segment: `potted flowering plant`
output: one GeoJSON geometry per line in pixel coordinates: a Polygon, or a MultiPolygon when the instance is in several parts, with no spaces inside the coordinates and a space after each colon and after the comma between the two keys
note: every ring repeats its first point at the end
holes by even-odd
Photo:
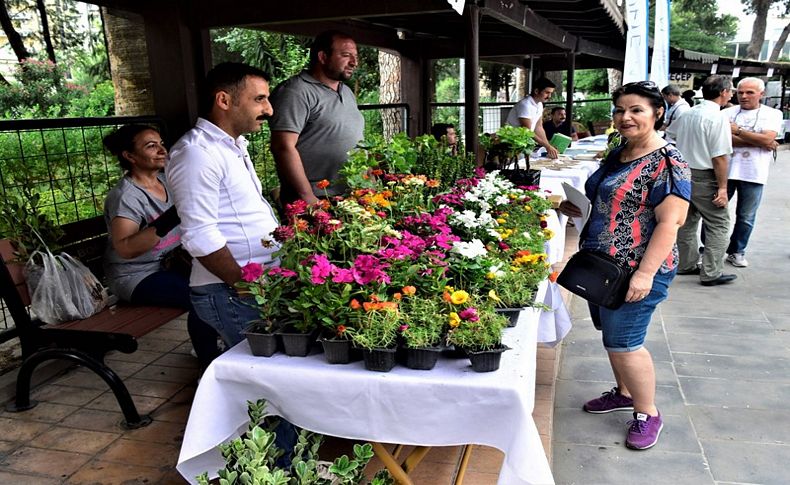
{"type": "Polygon", "coordinates": [[[285,268],[277,267],[264,268],[260,263],[250,262],[242,268],[242,280],[235,285],[242,294],[247,294],[253,296],[260,316],[259,320],[253,322],[245,331],[253,355],[269,357],[277,351],[277,339],[275,332],[292,321],[286,303],[293,291],[296,273],[285,268]]]}
{"type": "Polygon", "coordinates": [[[439,297],[417,295],[417,289],[413,286],[407,286],[402,289],[403,296],[400,305],[400,310],[402,315],[401,334],[405,348],[405,362],[407,367],[420,370],[431,370],[437,362],[446,328],[445,306],[439,297]]]}
{"type": "Polygon", "coordinates": [[[488,301],[476,301],[474,297],[465,291],[447,287],[443,297],[449,308],[448,320],[449,330],[447,336],[447,342],[467,352],[473,367],[476,372],[486,372],[498,369],[501,353],[509,348],[501,344],[502,331],[507,325],[507,318],[496,313],[488,301]]]}
{"type": "Polygon", "coordinates": [[[367,301],[362,302],[352,298],[351,307],[355,311],[351,314],[354,327],[350,332],[354,343],[362,349],[366,369],[370,370],[388,372],[395,364],[395,356],[397,336],[401,323],[401,318],[397,301],[387,301],[374,293],[367,301]]]}

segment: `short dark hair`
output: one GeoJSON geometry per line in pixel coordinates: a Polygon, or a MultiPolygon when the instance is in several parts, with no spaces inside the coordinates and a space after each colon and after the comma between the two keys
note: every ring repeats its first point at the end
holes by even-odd
{"type": "Polygon", "coordinates": [[[718,98],[724,90],[732,89],[732,84],[729,79],[719,75],[712,75],[705,79],[702,85],[702,91],[703,99],[708,100],[712,100],[718,98]]]}
{"type": "Polygon", "coordinates": [[[205,115],[211,112],[214,102],[215,96],[218,91],[225,91],[234,96],[239,89],[243,89],[246,76],[261,78],[269,82],[269,76],[265,72],[258,68],[246,64],[234,62],[224,62],[215,66],[207,73],[201,96],[202,106],[200,106],[200,112],[205,115]]]}
{"type": "Polygon", "coordinates": [[[565,107],[559,106],[554,106],[551,111],[551,115],[552,115],[559,111],[565,111],[565,107]]]}
{"type": "Polygon", "coordinates": [[[651,82],[644,81],[642,82],[635,82],[626,84],[615,90],[612,94],[612,102],[616,105],[619,98],[624,95],[636,95],[648,100],[656,113],[662,108],[661,113],[657,118],[654,124],[654,129],[658,130],[663,125],[665,110],[665,101],[656,85],[651,82]]]}
{"type": "Polygon", "coordinates": [[[455,128],[454,124],[444,123],[438,123],[433,125],[431,129],[431,133],[437,141],[441,141],[443,136],[447,136],[447,130],[451,128],[455,128]]]}
{"type": "Polygon", "coordinates": [[[132,168],[132,164],[123,154],[124,151],[134,151],[134,139],[141,133],[145,131],[152,130],[159,133],[159,129],[153,126],[145,124],[127,124],[110,133],[103,138],[103,144],[108,151],[118,159],[121,167],[124,171],[130,171],[132,168]]]}
{"type": "Polygon", "coordinates": [[[335,39],[339,38],[342,39],[352,39],[352,37],[344,32],[337,30],[328,30],[318,34],[313,41],[310,47],[309,67],[314,67],[318,62],[318,56],[319,52],[325,52],[327,55],[331,55],[332,51],[332,47],[335,39]]]}
{"type": "Polygon", "coordinates": [[[661,92],[663,95],[667,95],[680,96],[681,92],[677,85],[671,84],[669,84],[662,89],[661,92]]]}
{"type": "Polygon", "coordinates": [[[535,80],[533,84],[532,93],[539,92],[543,91],[544,89],[549,88],[556,89],[556,84],[550,80],[544,77],[541,77],[535,80]]]}

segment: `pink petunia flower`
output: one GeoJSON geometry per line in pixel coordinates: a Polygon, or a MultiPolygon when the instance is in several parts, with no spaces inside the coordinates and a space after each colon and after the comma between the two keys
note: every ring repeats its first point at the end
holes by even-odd
{"type": "Polygon", "coordinates": [[[354,278],[353,273],[351,269],[347,269],[335,267],[333,267],[332,272],[332,281],[335,283],[354,283],[354,278]]]}
{"type": "Polygon", "coordinates": [[[311,259],[314,265],[311,269],[311,282],[314,284],[323,284],[330,275],[332,271],[333,266],[325,255],[314,255],[311,259]]]}

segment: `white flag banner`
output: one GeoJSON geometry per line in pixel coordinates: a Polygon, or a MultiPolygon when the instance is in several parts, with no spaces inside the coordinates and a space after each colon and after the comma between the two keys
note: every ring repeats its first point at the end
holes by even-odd
{"type": "Polygon", "coordinates": [[[631,82],[646,80],[648,73],[648,68],[647,64],[648,56],[648,0],[626,0],[626,18],[628,26],[626,41],[626,49],[623,73],[623,84],[631,82]]]}
{"type": "Polygon", "coordinates": [[[653,53],[651,61],[650,80],[656,83],[660,89],[664,87],[668,84],[669,70],[669,63],[670,13],[669,4],[670,0],[656,0],[655,15],[655,22],[653,46],[653,53]]]}
{"type": "Polygon", "coordinates": [[[465,0],[447,0],[451,7],[460,15],[463,13],[464,5],[465,4],[465,0]]]}

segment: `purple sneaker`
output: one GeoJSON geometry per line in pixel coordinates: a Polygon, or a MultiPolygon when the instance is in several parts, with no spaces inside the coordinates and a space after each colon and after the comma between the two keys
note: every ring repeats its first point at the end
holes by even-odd
{"type": "Polygon", "coordinates": [[[644,450],[650,448],[656,444],[659,436],[663,428],[663,421],[661,415],[655,416],[650,416],[644,413],[633,412],[634,420],[629,421],[629,427],[626,439],[626,446],[631,449],[638,450],[644,450]]]}
{"type": "Polygon", "coordinates": [[[584,411],[595,414],[601,414],[616,411],[633,411],[633,399],[620,394],[618,387],[614,387],[609,391],[602,393],[601,397],[592,400],[586,403],[583,407],[584,411]]]}

